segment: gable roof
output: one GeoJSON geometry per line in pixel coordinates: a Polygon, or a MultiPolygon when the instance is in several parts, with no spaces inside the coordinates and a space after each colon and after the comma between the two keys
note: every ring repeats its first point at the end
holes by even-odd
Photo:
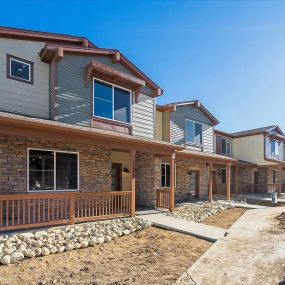
{"type": "Polygon", "coordinates": [[[22,29],[6,27],[1,26],[3,27],[0,27],[0,37],[3,38],[9,38],[26,40],[39,41],[54,42],[68,44],[75,44],[81,46],[92,47],[96,47],[94,44],[85,37],[81,36],[74,36],[63,34],[45,32],[22,29]]]}
{"type": "Polygon", "coordinates": [[[285,135],[284,134],[278,125],[272,125],[270,126],[262,127],[248,130],[237,132],[231,133],[234,137],[238,137],[254,135],[259,134],[268,133],[275,130],[283,135],[285,135]]]}
{"type": "Polygon", "coordinates": [[[215,125],[219,124],[219,122],[217,118],[198,100],[193,100],[189,101],[185,101],[169,103],[165,105],[157,105],[157,110],[160,111],[170,110],[171,111],[175,111],[177,106],[182,106],[191,105],[195,106],[201,110],[215,125]]]}
{"type": "Polygon", "coordinates": [[[144,73],[136,66],[123,55],[119,50],[113,49],[109,49],[93,47],[73,46],[68,45],[52,44],[46,44],[44,48],[43,48],[40,53],[41,60],[49,64],[56,55],[61,58],[64,57],[64,54],[92,55],[107,56],[112,57],[112,61],[115,63],[119,62],[120,63],[137,77],[140,79],[144,80],[149,87],[154,90],[153,97],[159,96],[163,94],[163,90],[155,83],[144,73]]]}

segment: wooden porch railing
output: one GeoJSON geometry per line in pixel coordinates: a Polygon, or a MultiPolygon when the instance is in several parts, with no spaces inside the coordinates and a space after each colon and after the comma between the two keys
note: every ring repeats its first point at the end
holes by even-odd
{"type": "Polygon", "coordinates": [[[157,202],[156,204],[157,208],[165,208],[169,209],[170,205],[170,190],[168,189],[157,189],[157,202]]]}
{"type": "MultiPolygon", "coordinates": [[[[244,183],[241,182],[237,184],[239,185],[233,184],[235,183],[231,184],[231,193],[241,194],[256,193],[267,193],[278,192],[278,184],[264,184],[244,183]]],[[[224,183],[221,183],[217,184],[213,184],[213,192],[214,194],[223,195],[226,193],[226,184],[224,183]]]]}
{"type": "Polygon", "coordinates": [[[123,192],[101,192],[79,193],[49,193],[31,194],[9,195],[0,195],[0,231],[12,230],[16,229],[38,227],[55,225],[72,224],[85,221],[89,221],[119,217],[126,217],[131,215],[132,191],[127,191],[123,192]]]}

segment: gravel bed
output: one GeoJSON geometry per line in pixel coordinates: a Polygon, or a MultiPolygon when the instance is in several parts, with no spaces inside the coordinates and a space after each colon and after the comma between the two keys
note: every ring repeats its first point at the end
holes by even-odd
{"type": "Polygon", "coordinates": [[[223,201],[216,201],[211,203],[207,202],[202,202],[190,203],[179,206],[177,206],[175,211],[171,213],[172,212],[168,212],[164,215],[172,216],[176,218],[184,219],[185,220],[189,220],[200,223],[204,221],[209,217],[228,209],[235,208],[234,206],[227,202],[223,201]]]}
{"type": "Polygon", "coordinates": [[[109,242],[113,239],[125,235],[150,227],[152,223],[143,220],[139,218],[126,218],[122,219],[118,219],[81,224],[57,228],[52,228],[40,231],[19,233],[11,235],[0,235],[0,260],[1,264],[5,265],[22,261],[26,258],[31,258],[69,251],[74,249],[85,248],[89,246],[94,246],[105,242],[109,242]]]}

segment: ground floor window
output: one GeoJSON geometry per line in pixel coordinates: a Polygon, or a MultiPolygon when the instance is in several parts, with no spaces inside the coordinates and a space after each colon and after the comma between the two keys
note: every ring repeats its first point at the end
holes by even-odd
{"type": "MultiPolygon", "coordinates": [[[[161,187],[165,188],[169,188],[170,186],[170,164],[168,163],[162,163],[161,166],[161,187]]],[[[174,172],[175,172],[174,179],[175,187],[176,185],[176,165],[173,166],[175,167],[174,172]]]]}
{"type": "Polygon", "coordinates": [[[78,153],[65,152],[59,151],[55,151],[32,149],[28,149],[28,187],[29,191],[51,191],[78,190],[78,170],[79,166],[78,153]]]}

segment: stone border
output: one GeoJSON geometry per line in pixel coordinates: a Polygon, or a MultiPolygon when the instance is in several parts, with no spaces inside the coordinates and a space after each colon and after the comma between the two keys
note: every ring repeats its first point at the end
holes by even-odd
{"type": "Polygon", "coordinates": [[[46,230],[31,232],[16,233],[11,235],[0,236],[0,260],[1,264],[6,265],[19,262],[25,259],[48,255],[76,249],[85,248],[106,242],[110,242],[111,240],[152,226],[152,222],[145,221],[140,218],[121,218],[123,219],[118,219],[80,224],[71,226],[52,228],[46,230]]]}

